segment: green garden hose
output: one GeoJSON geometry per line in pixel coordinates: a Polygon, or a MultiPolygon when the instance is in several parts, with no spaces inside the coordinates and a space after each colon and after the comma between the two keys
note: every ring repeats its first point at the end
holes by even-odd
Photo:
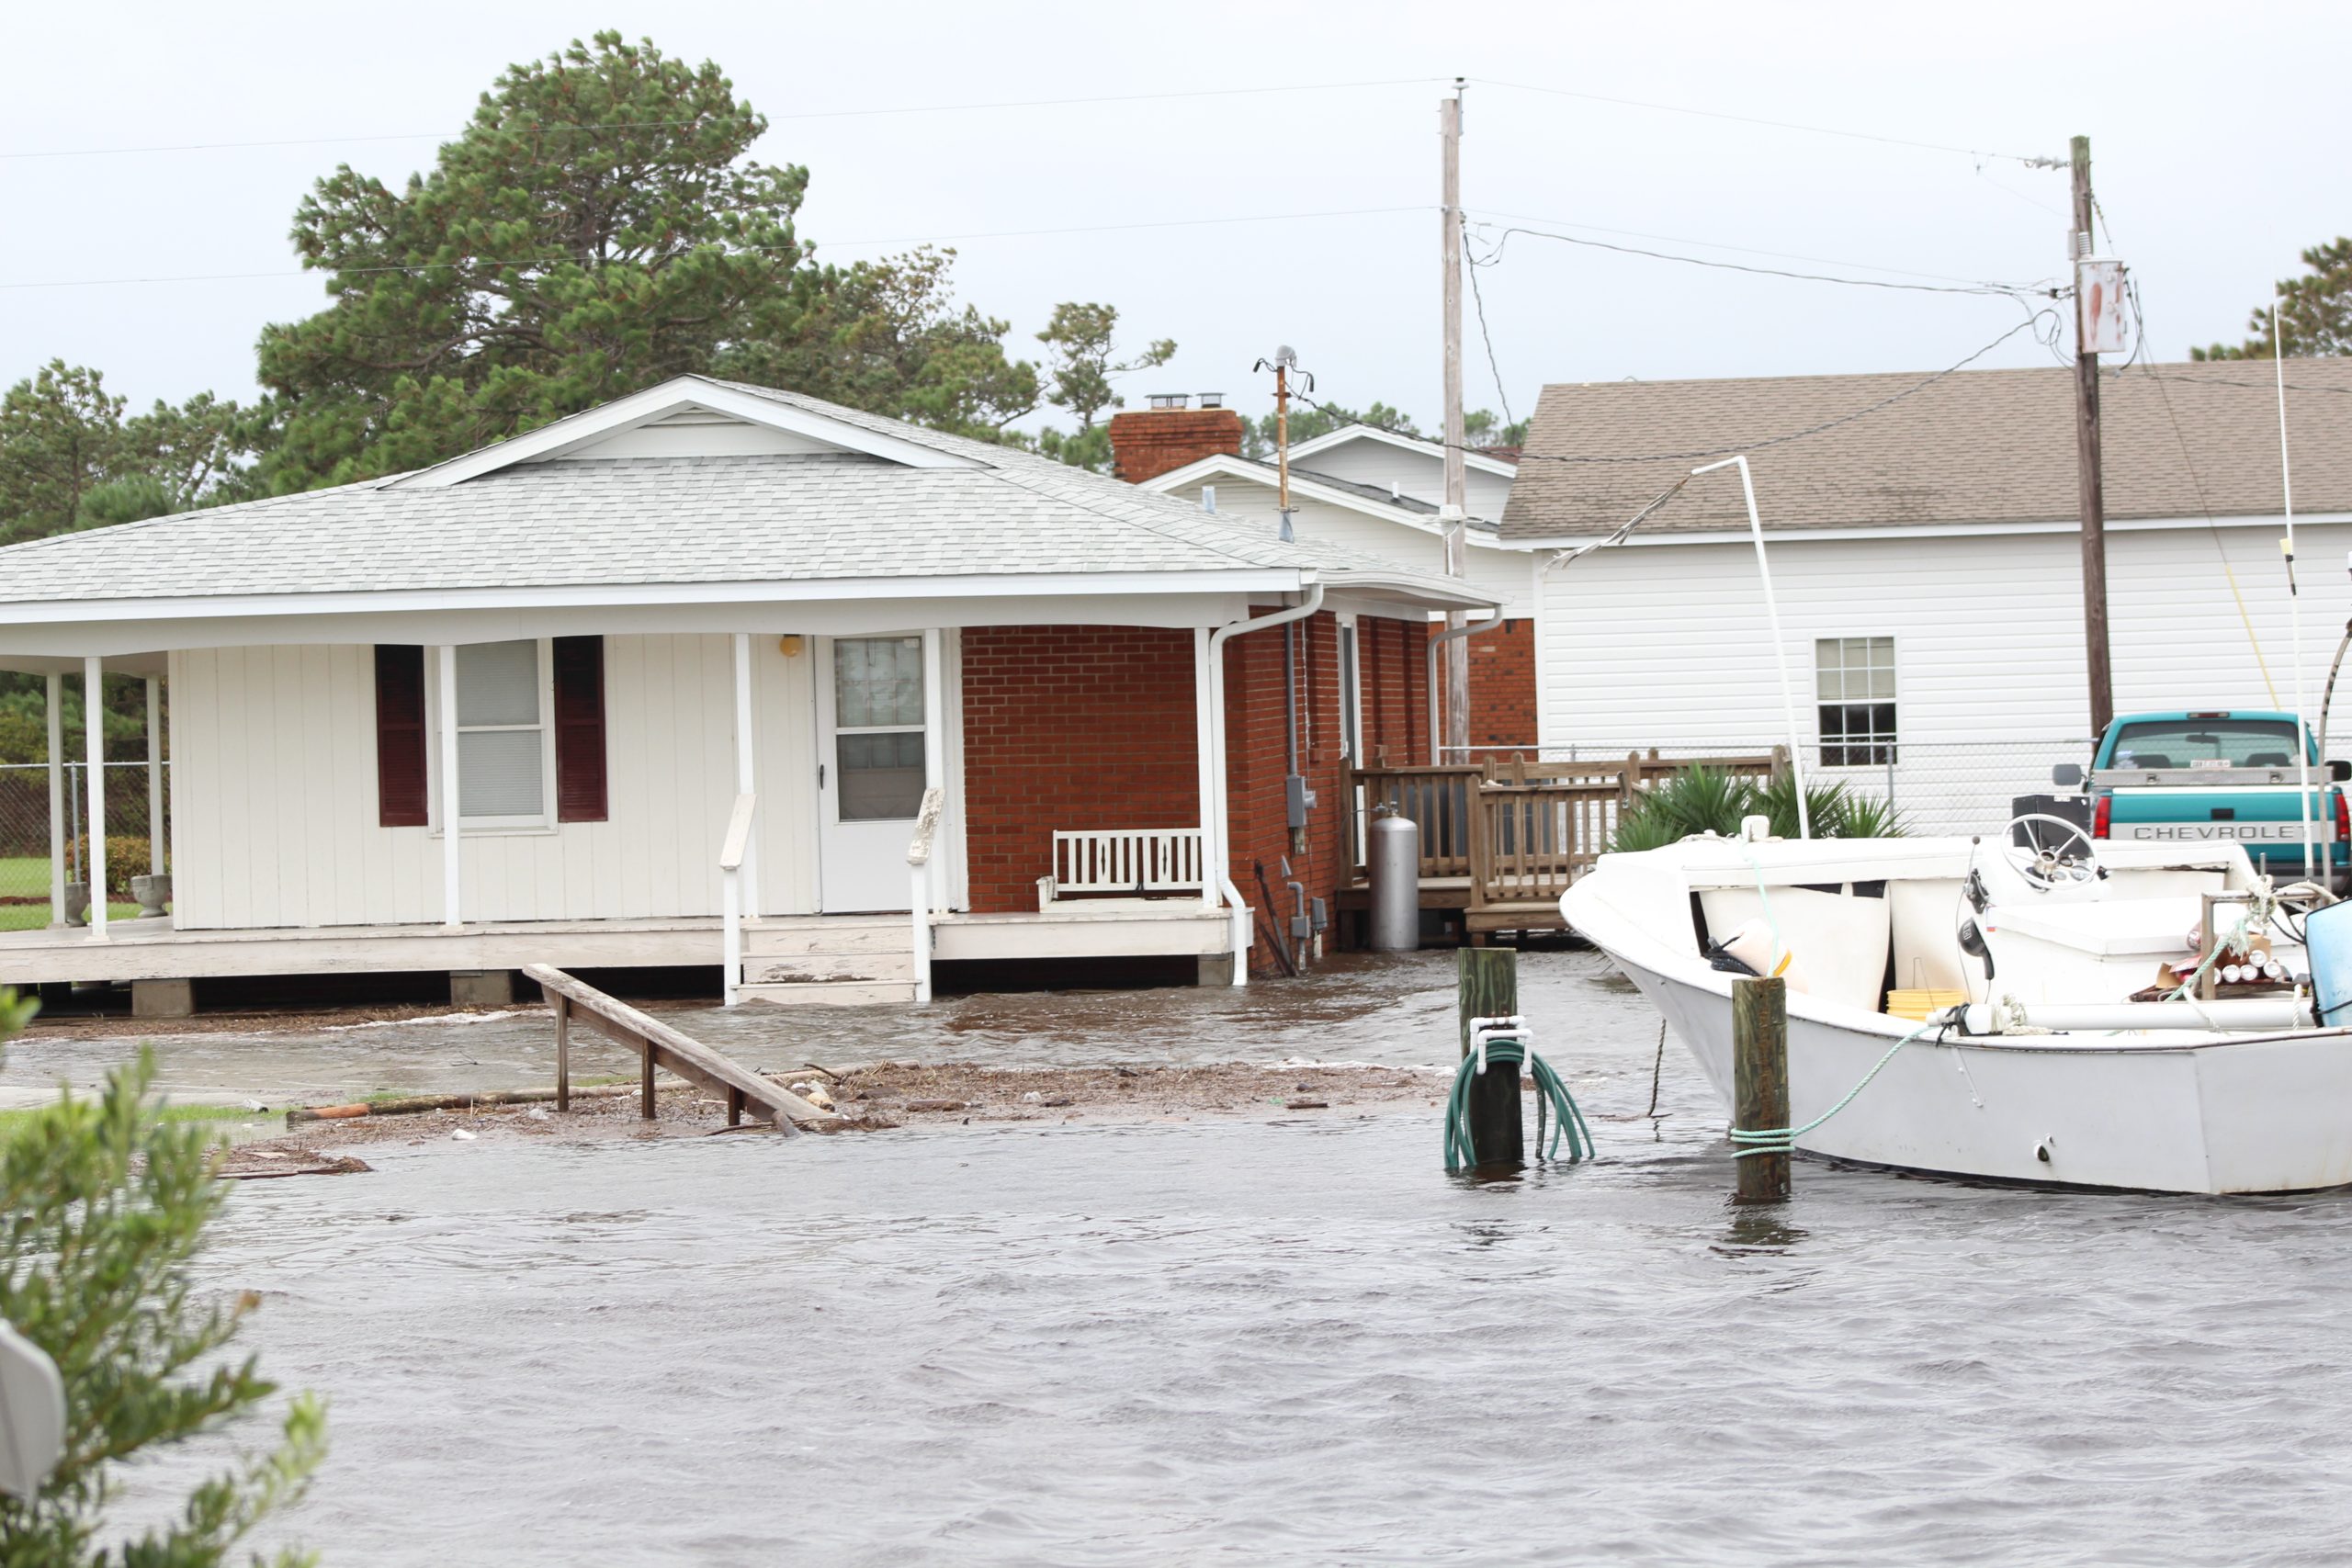
{"type": "MultiPolygon", "coordinates": [[[[1580,1162],[1592,1153],[1592,1138],[1579,1110],[1555,1070],[1517,1038],[1489,1037],[1484,1049],[1487,1062],[1526,1066],[1536,1086],[1538,1111],[1538,1157],[1556,1158],[1565,1135],[1569,1163],[1580,1162]],[[1544,1147],[1543,1123],[1547,1104],[1555,1120],[1549,1147],[1544,1147]]],[[[1453,1174],[1478,1163],[1470,1133],[1469,1104],[1471,1087],[1480,1072],[1480,1056],[1475,1052],[1463,1059],[1451,1090],[1444,1129],[1445,1169],[1453,1174]]]]}

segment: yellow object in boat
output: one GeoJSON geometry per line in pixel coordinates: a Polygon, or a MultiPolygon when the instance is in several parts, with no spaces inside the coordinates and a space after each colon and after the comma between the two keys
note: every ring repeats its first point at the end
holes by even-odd
{"type": "Polygon", "coordinates": [[[1887,993],[1885,1010],[1887,1014],[1916,1021],[1924,1021],[1934,1013],[1951,1007],[1965,1004],[1969,998],[1964,991],[1938,988],[1894,988],[1887,993]]]}

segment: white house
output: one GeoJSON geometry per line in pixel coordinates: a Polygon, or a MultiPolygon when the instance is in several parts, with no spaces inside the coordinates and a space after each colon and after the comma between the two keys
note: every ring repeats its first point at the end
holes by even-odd
{"type": "MultiPolygon", "coordinates": [[[[1478,589],[1326,541],[1284,545],[1249,523],[1035,457],[760,388],[686,377],[427,469],[366,483],[45,539],[0,551],[0,668],[93,680],[114,671],[162,679],[169,696],[171,919],[44,930],[0,934],[0,985],[127,979],[151,1010],[188,1007],[207,976],[384,970],[501,973],[532,961],[580,966],[721,964],[730,986],[781,1000],[878,1002],[926,996],[933,962],[1081,957],[1177,960],[1235,984],[1268,959],[1233,869],[1283,853],[1283,696],[1255,691],[1283,670],[1256,633],[1296,623],[1313,649],[1419,637],[1430,614],[1492,604],[1478,589]]],[[[1315,694],[1328,734],[1359,710],[1326,656],[1315,694]]],[[[1300,855],[1299,879],[1325,897],[1346,869],[1300,855]]],[[[64,881],[63,832],[53,830],[52,882],[64,881]]],[[[1345,791],[1328,779],[1320,810],[1336,817],[1345,791]]],[[[52,747],[52,824],[64,820],[52,747]]]]}
{"type": "MultiPolygon", "coordinates": [[[[1445,571],[1440,509],[1443,495],[1443,449],[1439,444],[1354,424],[1295,445],[1291,451],[1290,483],[1295,536],[1367,551],[1440,575],[1445,571]]],[[[1501,538],[1499,525],[1517,469],[1509,461],[1476,452],[1466,454],[1467,580],[1501,608],[1505,625],[1471,639],[1471,744],[1481,749],[1531,748],[1535,740],[1532,617],[1536,609],[1534,555],[1501,538]]],[[[1126,445],[1120,471],[1130,477],[1177,458],[1182,464],[1140,479],[1143,488],[1182,497],[1272,535],[1280,523],[1279,476],[1275,464],[1242,457],[1239,416],[1215,423],[1196,413],[1187,423],[1193,444],[1188,448],[1156,434],[1169,410],[1158,408],[1114,418],[1112,439],[1126,445]],[[1132,457],[1139,446],[1155,460],[1138,464],[1132,457]]]]}
{"type": "MultiPolygon", "coordinates": [[[[2055,367],[2024,370],[1549,386],[1541,398],[1503,522],[1504,541],[1536,550],[1541,732],[1546,754],[1752,749],[1786,735],[1758,565],[1735,469],[1693,479],[1623,542],[1563,563],[1562,555],[1615,531],[1713,453],[1749,453],[1807,761],[1824,774],[1892,794],[1917,829],[1979,830],[2007,816],[2011,796],[2047,788],[2052,763],[2085,760],[2089,722],[2072,371],[2055,367]]],[[[2284,560],[2279,430],[2269,364],[2137,366],[2101,377],[2111,665],[2116,709],[2292,708],[2298,671],[2284,560]]],[[[2304,630],[2300,671],[2314,709],[2352,604],[2352,360],[2300,360],[2286,366],[2304,630]]]]}

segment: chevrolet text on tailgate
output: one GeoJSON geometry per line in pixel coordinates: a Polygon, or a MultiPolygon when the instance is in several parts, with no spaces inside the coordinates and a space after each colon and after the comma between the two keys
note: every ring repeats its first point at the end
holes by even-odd
{"type": "Polygon", "coordinates": [[[2067,764],[2053,771],[2053,781],[2064,788],[2083,788],[2089,797],[2092,837],[2136,842],[2238,842],[2263,871],[2291,878],[2325,873],[2341,880],[2352,863],[2352,809],[2341,784],[2352,775],[2352,762],[2322,761],[2296,715],[2267,711],[2135,713],[2116,717],[2100,738],[2086,778],[2081,768],[2067,764]],[[2309,842],[2322,847],[2318,855],[2308,854],[2298,749],[2310,768],[2309,842]]]}

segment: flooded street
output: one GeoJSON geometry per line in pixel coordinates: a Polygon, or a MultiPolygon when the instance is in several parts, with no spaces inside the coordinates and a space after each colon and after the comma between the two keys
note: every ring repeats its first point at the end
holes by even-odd
{"type": "MultiPolygon", "coordinates": [[[[372,1148],[370,1176],[241,1184],[202,1269],[208,1283],[266,1294],[244,1343],[277,1380],[329,1397],[334,1450],[309,1501],[277,1526],[339,1564],[739,1562],[1163,1564],[1181,1562],[2274,1563],[2338,1562],[2352,1506],[2352,1369],[2340,1355],[2352,1213],[2343,1197],[2225,1201],[1996,1190],[1801,1164],[1785,1210],[1734,1213],[1720,1111],[1672,1045],[1649,1119],[1656,1016],[1589,953],[1525,955],[1521,1002],[1594,1122],[1601,1162],[1484,1186],[1442,1174],[1438,1111],[1169,1125],[916,1129],[841,1137],[679,1139],[594,1147],[435,1142],[372,1148]]],[[[928,1012],[676,1014],[682,1026],[760,1065],[934,1057],[1019,1064],[1314,1059],[1430,1064],[1452,1055],[1451,953],[1231,991],[962,998],[928,1012]]],[[[496,1062],[499,1088],[546,1070],[543,1014],[249,1043],[245,1054],[315,1050],[340,1089],[378,1068],[444,1088],[448,1061],[496,1062]]],[[[122,1054],[127,1041],[34,1041],[11,1052],[8,1081],[40,1082],[122,1054]]],[[[223,1036],[168,1047],[178,1082],[254,1073],[223,1036]]],[[[168,1487],[207,1468],[179,1457],[139,1473],[168,1487]]]]}

